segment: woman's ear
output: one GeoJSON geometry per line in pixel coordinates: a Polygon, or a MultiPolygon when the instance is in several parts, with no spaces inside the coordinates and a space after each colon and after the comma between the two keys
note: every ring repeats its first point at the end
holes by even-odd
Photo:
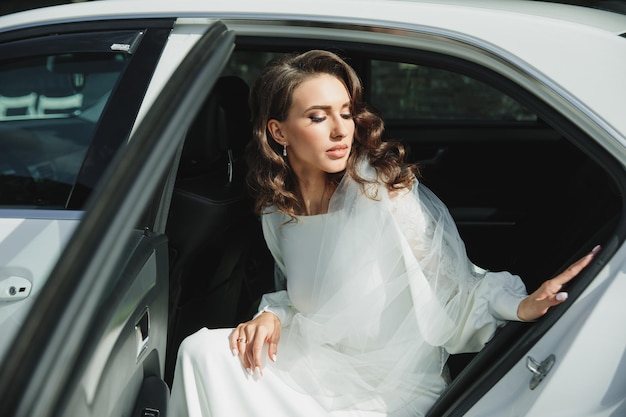
{"type": "Polygon", "coordinates": [[[275,119],[270,119],[267,124],[267,128],[269,132],[272,137],[278,144],[283,145],[285,144],[285,139],[282,133],[280,123],[279,121],[275,119]]]}

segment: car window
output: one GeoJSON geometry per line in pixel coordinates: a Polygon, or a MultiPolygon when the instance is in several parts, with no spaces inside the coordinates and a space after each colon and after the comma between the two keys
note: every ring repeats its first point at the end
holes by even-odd
{"type": "Polygon", "coordinates": [[[262,70],[268,62],[282,55],[282,53],[270,52],[234,51],[229,60],[223,72],[223,75],[229,75],[241,77],[249,86],[256,80],[262,70]]]}
{"type": "Polygon", "coordinates": [[[371,83],[369,94],[370,103],[382,112],[384,118],[389,120],[460,121],[536,121],[538,116],[518,102],[492,87],[466,75],[442,69],[407,63],[378,60],[372,60],[370,65],[371,83]]]}
{"type": "MultiPolygon", "coordinates": [[[[369,103],[382,113],[384,119],[390,121],[494,122],[537,122],[537,115],[517,101],[493,87],[467,75],[434,67],[394,61],[368,60],[365,64],[369,69],[369,77],[364,80],[369,103]]],[[[225,75],[237,75],[251,85],[267,62],[281,54],[269,52],[236,51],[232,56],[225,71],[225,75]]]]}
{"type": "Polygon", "coordinates": [[[70,196],[96,129],[112,91],[126,66],[129,55],[124,53],[81,52],[55,54],[21,58],[0,62],[0,207],[55,208],[64,208],[70,196]]]}

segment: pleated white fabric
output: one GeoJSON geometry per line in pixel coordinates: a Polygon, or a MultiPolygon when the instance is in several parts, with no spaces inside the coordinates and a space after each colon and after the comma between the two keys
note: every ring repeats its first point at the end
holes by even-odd
{"type": "MultiPolygon", "coordinates": [[[[279,276],[286,277],[286,289],[264,296],[260,308],[268,309],[278,315],[283,326],[277,362],[266,364],[263,381],[252,381],[244,375],[237,358],[216,356],[217,351],[228,351],[227,332],[202,331],[186,340],[181,347],[172,397],[175,407],[188,410],[178,415],[199,416],[253,415],[274,416],[382,416],[423,416],[447,385],[442,375],[448,354],[480,350],[504,321],[517,319],[517,306],[526,294],[522,281],[512,274],[487,272],[476,267],[468,260],[464,245],[446,208],[430,191],[416,182],[411,189],[391,193],[375,181],[364,189],[346,175],[333,195],[327,215],[299,217],[295,223],[280,213],[263,215],[264,235],[275,260],[279,276]],[[245,413],[239,414],[229,409],[234,401],[245,413]]],[[[360,174],[375,180],[375,170],[363,162],[360,174]]]]}

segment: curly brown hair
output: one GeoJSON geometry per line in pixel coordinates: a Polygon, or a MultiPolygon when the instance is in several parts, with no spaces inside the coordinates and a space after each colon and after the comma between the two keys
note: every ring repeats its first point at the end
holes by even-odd
{"type": "Polygon", "coordinates": [[[246,159],[249,167],[247,182],[256,198],[255,210],[259,215],[272,206],[277,210],[295,219],[298,213],[302,213],[303,204],[298,187],[298,182],[286,159],[282,155],[282,148],[273,140],[267,129],[268,120],[274,119],[281,121],[286,120],[291,105],[294,90],[305,81],[320,74],[335,76],[345,84],[351,101],[351,110],[355,125],[354,141],[345,171],[335,174],[328,174],[329,180],[337,184],[346,173],[363,186],[369,181],[358,175],[357,162],[366,158],[377,173],[378,180],[390,190],[395,190],[411,186],[418,173],[417,166],[405,162],[405,149],[400,143],[382,141],[384,124],[380,116],[369,109],[363,99],[363,90],[361,82],[353,68],[337,55],[329,51],[312,50],[301,54],[288,54],[272,61],[268,64],[252,86],[250,93],[250,104],[253,126],[253,141],[247,146],[246,159]]]}

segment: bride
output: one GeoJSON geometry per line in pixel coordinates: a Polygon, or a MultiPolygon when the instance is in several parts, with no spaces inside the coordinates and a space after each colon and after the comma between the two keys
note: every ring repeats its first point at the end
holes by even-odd
{"type": "Polygon", "coordinates": [[[382,141],[383,121],[363,103],[362,87],[354,70],[335,54],[324,51],[310,51],[303,54],[286,56],[269,64],[250,90],[255,138],[249,149],[249,184],[256,196],[256,209],[261,216],[265,239],[275,261],[276,292],[264,295],[257,316],[234,329],[202,330],[184,340],[180,347],[172,391],[171,406],[174,416],[423,416],[446,387],[445,364],[449,353],[477,352],[507,320],[533,321],[567,298],[561,287],[590,262],[598,248],[528,296],[521,278],[505,272],[487,272],[469,262],[463,243],[445,206],[418,181],[418,167],[405,163],[402,145],[382,141]]]}

